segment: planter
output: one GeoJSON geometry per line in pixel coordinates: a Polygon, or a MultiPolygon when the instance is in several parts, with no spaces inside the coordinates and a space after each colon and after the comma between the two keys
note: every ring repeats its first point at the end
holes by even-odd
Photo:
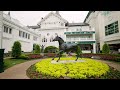
{"type": "Polygon", "coordinates": [[[4,61],[3,57],[4,59],[4,49],[0,49],[0,73],[3,72],[4,72],[4,64],[3,59],[4,61]]]}

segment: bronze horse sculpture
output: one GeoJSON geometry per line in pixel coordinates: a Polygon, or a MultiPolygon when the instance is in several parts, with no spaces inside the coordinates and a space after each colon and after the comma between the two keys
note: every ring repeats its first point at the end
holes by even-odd
{"type": "Polygon", "coordinates": [[[58,41],[59,45],[59,51],[57,55],[55,57],[54,56],[52,60],[54,60],[54,58],[58,55],[59,55],[59,57],[57,61],[58,62],[59,61],[61,56],[63,52],[66,52],[67,53],[71,51],[75,51],[77,55],[76,56],[76,60],[74,61],[77,61],[80,56],[80,52],[78,51],[79,47],[79,45],[75,43],[69,43],[69,44],[64,42],[64,41],[61,37],[57,36],[52,40],[54,41],[58,41]]]}

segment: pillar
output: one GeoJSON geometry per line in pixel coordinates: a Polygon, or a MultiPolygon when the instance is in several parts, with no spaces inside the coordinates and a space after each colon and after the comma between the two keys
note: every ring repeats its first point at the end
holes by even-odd
{"type": "Polygon", "coordinates": [[[96,53],[96,43],[93,43],[93,53],[96,53]]]}

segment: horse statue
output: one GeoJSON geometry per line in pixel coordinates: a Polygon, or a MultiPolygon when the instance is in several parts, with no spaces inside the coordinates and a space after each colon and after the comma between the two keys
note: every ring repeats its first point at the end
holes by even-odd
{"type": "Polygon", "coordinates": [[[59,53],[59,60],[58,58],[57,63],[60,59],[62,53],[65,52],[67,53],[71,51],[75,51],[77,55],[76,56],[76,60],[74,61],[77,61],[80,56],[80,53],[82,53],[77,50],[80,49],[78,44],[74,43],[70,43],[70,44],[64,42],[64,41],[61,37],[57,36],[52,40],[54,41],[58,41],[59,45],[59,51],[55,57],[54,56],[52,60],[54,60],[54,59],[59,53]]]}

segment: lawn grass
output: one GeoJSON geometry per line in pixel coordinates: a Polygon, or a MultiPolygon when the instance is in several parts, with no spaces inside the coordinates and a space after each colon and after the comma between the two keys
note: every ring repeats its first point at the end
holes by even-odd
{"type": "Polygon", "coordinates": [[[23,59],[18,59],[6,58],[8,59],[4,59],[4,70],[5,70],[15,65],[29,61],[36,60],[36,59],[25,60],[23,59]]]}
{"type": "Polygon", "coordinates": [[[28,60],[19,59],[15,59],[7,58],[8,59],[4,59],[4,70],[9,68],[17,64],[18,64],[28,61],[28,60]]]}

